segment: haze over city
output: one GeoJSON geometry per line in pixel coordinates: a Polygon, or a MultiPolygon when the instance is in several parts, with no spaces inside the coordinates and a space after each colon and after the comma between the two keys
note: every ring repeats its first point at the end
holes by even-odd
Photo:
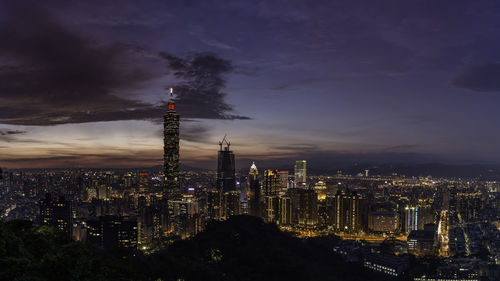
{"type": "Polygon", "coordinates": [[[181,116],[181,164],[213,169],[218,141],[227,133],[237,154],[237,167],[248,167],[255,158],[268,165],[291,165],[295,159],[306,159],[314,166],[362,162],[385,163],[403,163],[500,164],[500,131],[495,129],[500,118],[499,49],[500,3],[496,1],[129,1],[40,1],[2,1],[0,12],[0,166],[12,168],[63,167],[128,167],[162,165],[162,118],[169,95],[165,89],[173,86],[178,110],[181,116]],[[186,89],[201,81],[206,84],[195,91],[186,89]]]}

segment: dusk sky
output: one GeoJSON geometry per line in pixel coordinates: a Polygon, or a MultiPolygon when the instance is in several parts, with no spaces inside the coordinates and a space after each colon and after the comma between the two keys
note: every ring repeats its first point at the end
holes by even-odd
{"type": "Polygon", "coordinates": [[[247,167],[252,160],[269,165],[291,165],[297,159],[307,159],[313,166],[363,162],[386,163],[423,163],[427,162],[497,164],[500,160],[500,0],[340,1],[257,0],[105,1],[1,1],[0,10],[0,166],[11,168],[47,167],[112,167],[161,165],[163,156],[162,121],[168,99],[166,88],[173,87],[176,92],[177,111],[181,116],[181,163],[191,166],[215,168],[218,142],[227,133],[239,167],[247,167]]]}

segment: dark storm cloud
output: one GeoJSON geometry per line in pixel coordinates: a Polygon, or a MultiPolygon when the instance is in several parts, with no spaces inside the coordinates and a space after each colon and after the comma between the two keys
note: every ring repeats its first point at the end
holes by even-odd
{"type": "Polygon", "coordinates": [[[0,159],[0,161],[8,163],[25,162],[40,162],[50,160],[73,160],[77,161],[79,158],[76,156],[55,156],[54,157],[50,157],[30,158],[25,158],[5,159],[0,159]]]}
{"type": "Polygon", "coordinates": [[[229,60],[222,59],[211,53],[199,53],[190,55],[186,58],[180,58],[167,53],[160,53],[160,56],[166,60],[175,77],[182,81],[174,86],[176,93],[176,103],[179,111],[191,112],[191,118],[207,118],[203,116],[212,116],[211,119],[249,119],[248,117],[235,115],[229,115],[224,113],[233,111],[233,107],[225,102],[226,93],[222,92],[225,87],[226,82],[223,75],[234,70],[229,60]]]}
{"type": "MultiPolygon", "coordinates": [[[[103,45],[75,33],[33,1],[3,3],[4,12],[0,22],[0,117],[0,123],[22,125],[47,125],[104,121],[158,119],[168,110],[165,102],[153,106],[140,100],[122,97],[132,91],[143,88],[147,82],[165,75],[166,69],[165,64],[158,54],[150,53],[140,47],[120,43],[103,45]]],[[[197,54],[190,56],[191,61],[178,58],[178,61],[195,62],[178,71],[190,71],[189,67],[198,67],[200,76],[186,77],[178,96],[179,108],[183,110],[183,117],[192,118],[223,119],[245,119],[245,117],[228,114],[234,109],[224,101],[225,94],[220,91],[225,84],[222,74],[231,71],[231,68],[219,69],[217,63],[227,62],[213,55],[197,54]],[[198,92],[193,89],[186,89],[188,85],[202,85],[203,89],[198,92]],[[204,85],[205,77],[209,80],[204,85]],[[217,81],[217,86],[211,83],[217,81]]]]}
{"type": "Polygon", "coordinates": [[[16,130],[0,129],[0,141],[9,142],[16,140],[16,135],[25,134],[26,132],[27,131],[16,130]]]}
{"type": "MultiPolygon", "coordinates": [[[[180,139],[192,142],[203,143],[213,143],[209,141],[211,136],[210,133],[210,129],[204,125],[198,124],[195,122],[191,122],[191,120],[187,120],[182,123],[180,130],[180,139]]],[[[155,132],[155,137],[163,138],[163,128],[155,132]]]]}
{"type": "Polygon", "coordinates": [[[470,90],[482,92],[493,92],[500,91],[500,63],[489,63],[491,64],[486,64],[474,66],[469,67],[462,71],[452,82],[454,86],[470,90]]]}
{"type": "Polygon", "coordinates": [[[0,136],[13,135],[22,134],[26,133],[26,131],[14,130],[0,130],[0,136]]]}
{"type": "Polygon", "coordinates": [[[66,167],[64,168],[73,167],[115,167],[136,165],[141,166],[153,165],[161,162],[161,157],[156,158],[147,156],[127,155],[120,156],[108,155],[98,155],[76,154],[74,155],[68,155],[33,158],[18,158],[2,159],[0,156],[0,163],[6,165],[24,167],[28,166],[31,167],[46,167],[47,163],[51,167],[66,167]]]}
{"type": "Polygon", "coordinates": [[[151,77],[153,73],[147,73],[144,68],[122,65],[122,61],[135,53],[136,49],[124,44],[117,44],[105,46],[100,46],[66,28],[49,14],[34,3],[25,1],[21,4],[17,3],[5,4],[4,8],[8,11],[1,22],[0,33],[2,40],[0,44],[0,52],[4,61],[0,75],[1,83],[0,89],[2,99],[28,99],[33,103],[57,106],[73,106],[81,102],[87,103],[92,102],[98,103],[102,101],[127,103],[128,102],[110,95],[117,88],[131,87],[151,77]]]}
{"type": "Polygon", "coordinates": [[[210,131],[207,127],[200,125],[192,125],[188,126],[183,126],[182,130],[180,132],[180,137],[181,139],[193,142],[207,142],[210,137],[210,131]]]}

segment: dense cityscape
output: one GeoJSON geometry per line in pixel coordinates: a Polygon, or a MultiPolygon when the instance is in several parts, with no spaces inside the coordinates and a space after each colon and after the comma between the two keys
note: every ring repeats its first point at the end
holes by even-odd
{"type": "Polygon", "coordinates": [[[500,281],[500,130],[496,129],[500,120],[500,0],[430,0],[408,1],[378,0],[168,0],[72,1],[0,0],[0,281],[276,281],[500,281]]]}
{"type": "Polygon", "coordinates": [[[272,169],[258,170],[258,159],[245,171],[237,172],[235,166],[236,156],[227,135],[218,144],[216,171],[179,171],[179,136],[180,124],[171,89],[168,111],[164,116],[164,168],[132,169],[95,169],[3,170],[0,205],[2,221],[27,220],[39,225],[51,226],[65,233],[68,238],[86,243],[102,250],[124,249],[131,253],[153,254],[177,240],[191,238],[204,231],[206,224],[212,221],[223,221],[242,214],[259,217],[266,223],[277,225],[280,230],[300,239],[334,235],[342,239],[330,249],[331,254],[388,279],[409,280],[410,257],[437,257],[439,262],[434,270],[411,278],[416,281],[461,280],[498,280],[500,259],[500,182],[407,176],[394,173],[390,176],[372,175],[368,168],[354,175],[345,174],[340,170],[330,175],[309,175],[307,160],[296,160],[292,171],[272,169]]]}

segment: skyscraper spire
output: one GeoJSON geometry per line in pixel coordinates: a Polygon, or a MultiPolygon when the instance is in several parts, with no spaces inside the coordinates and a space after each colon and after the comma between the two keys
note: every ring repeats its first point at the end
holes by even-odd
{"type": "Polygon", "coordinates": [[[173,100],[173,88],[170,88],[170,98],[168,103],[168,107],[169,111],[175,111],[175,104],[173,100]]]}
{"type": "Polygon", "coordinates": [[[250,171],[254,170],[257,170],[257,168],[255,164],[255,162],[253,162],[250,169],[252,170],[250,171]]]}

